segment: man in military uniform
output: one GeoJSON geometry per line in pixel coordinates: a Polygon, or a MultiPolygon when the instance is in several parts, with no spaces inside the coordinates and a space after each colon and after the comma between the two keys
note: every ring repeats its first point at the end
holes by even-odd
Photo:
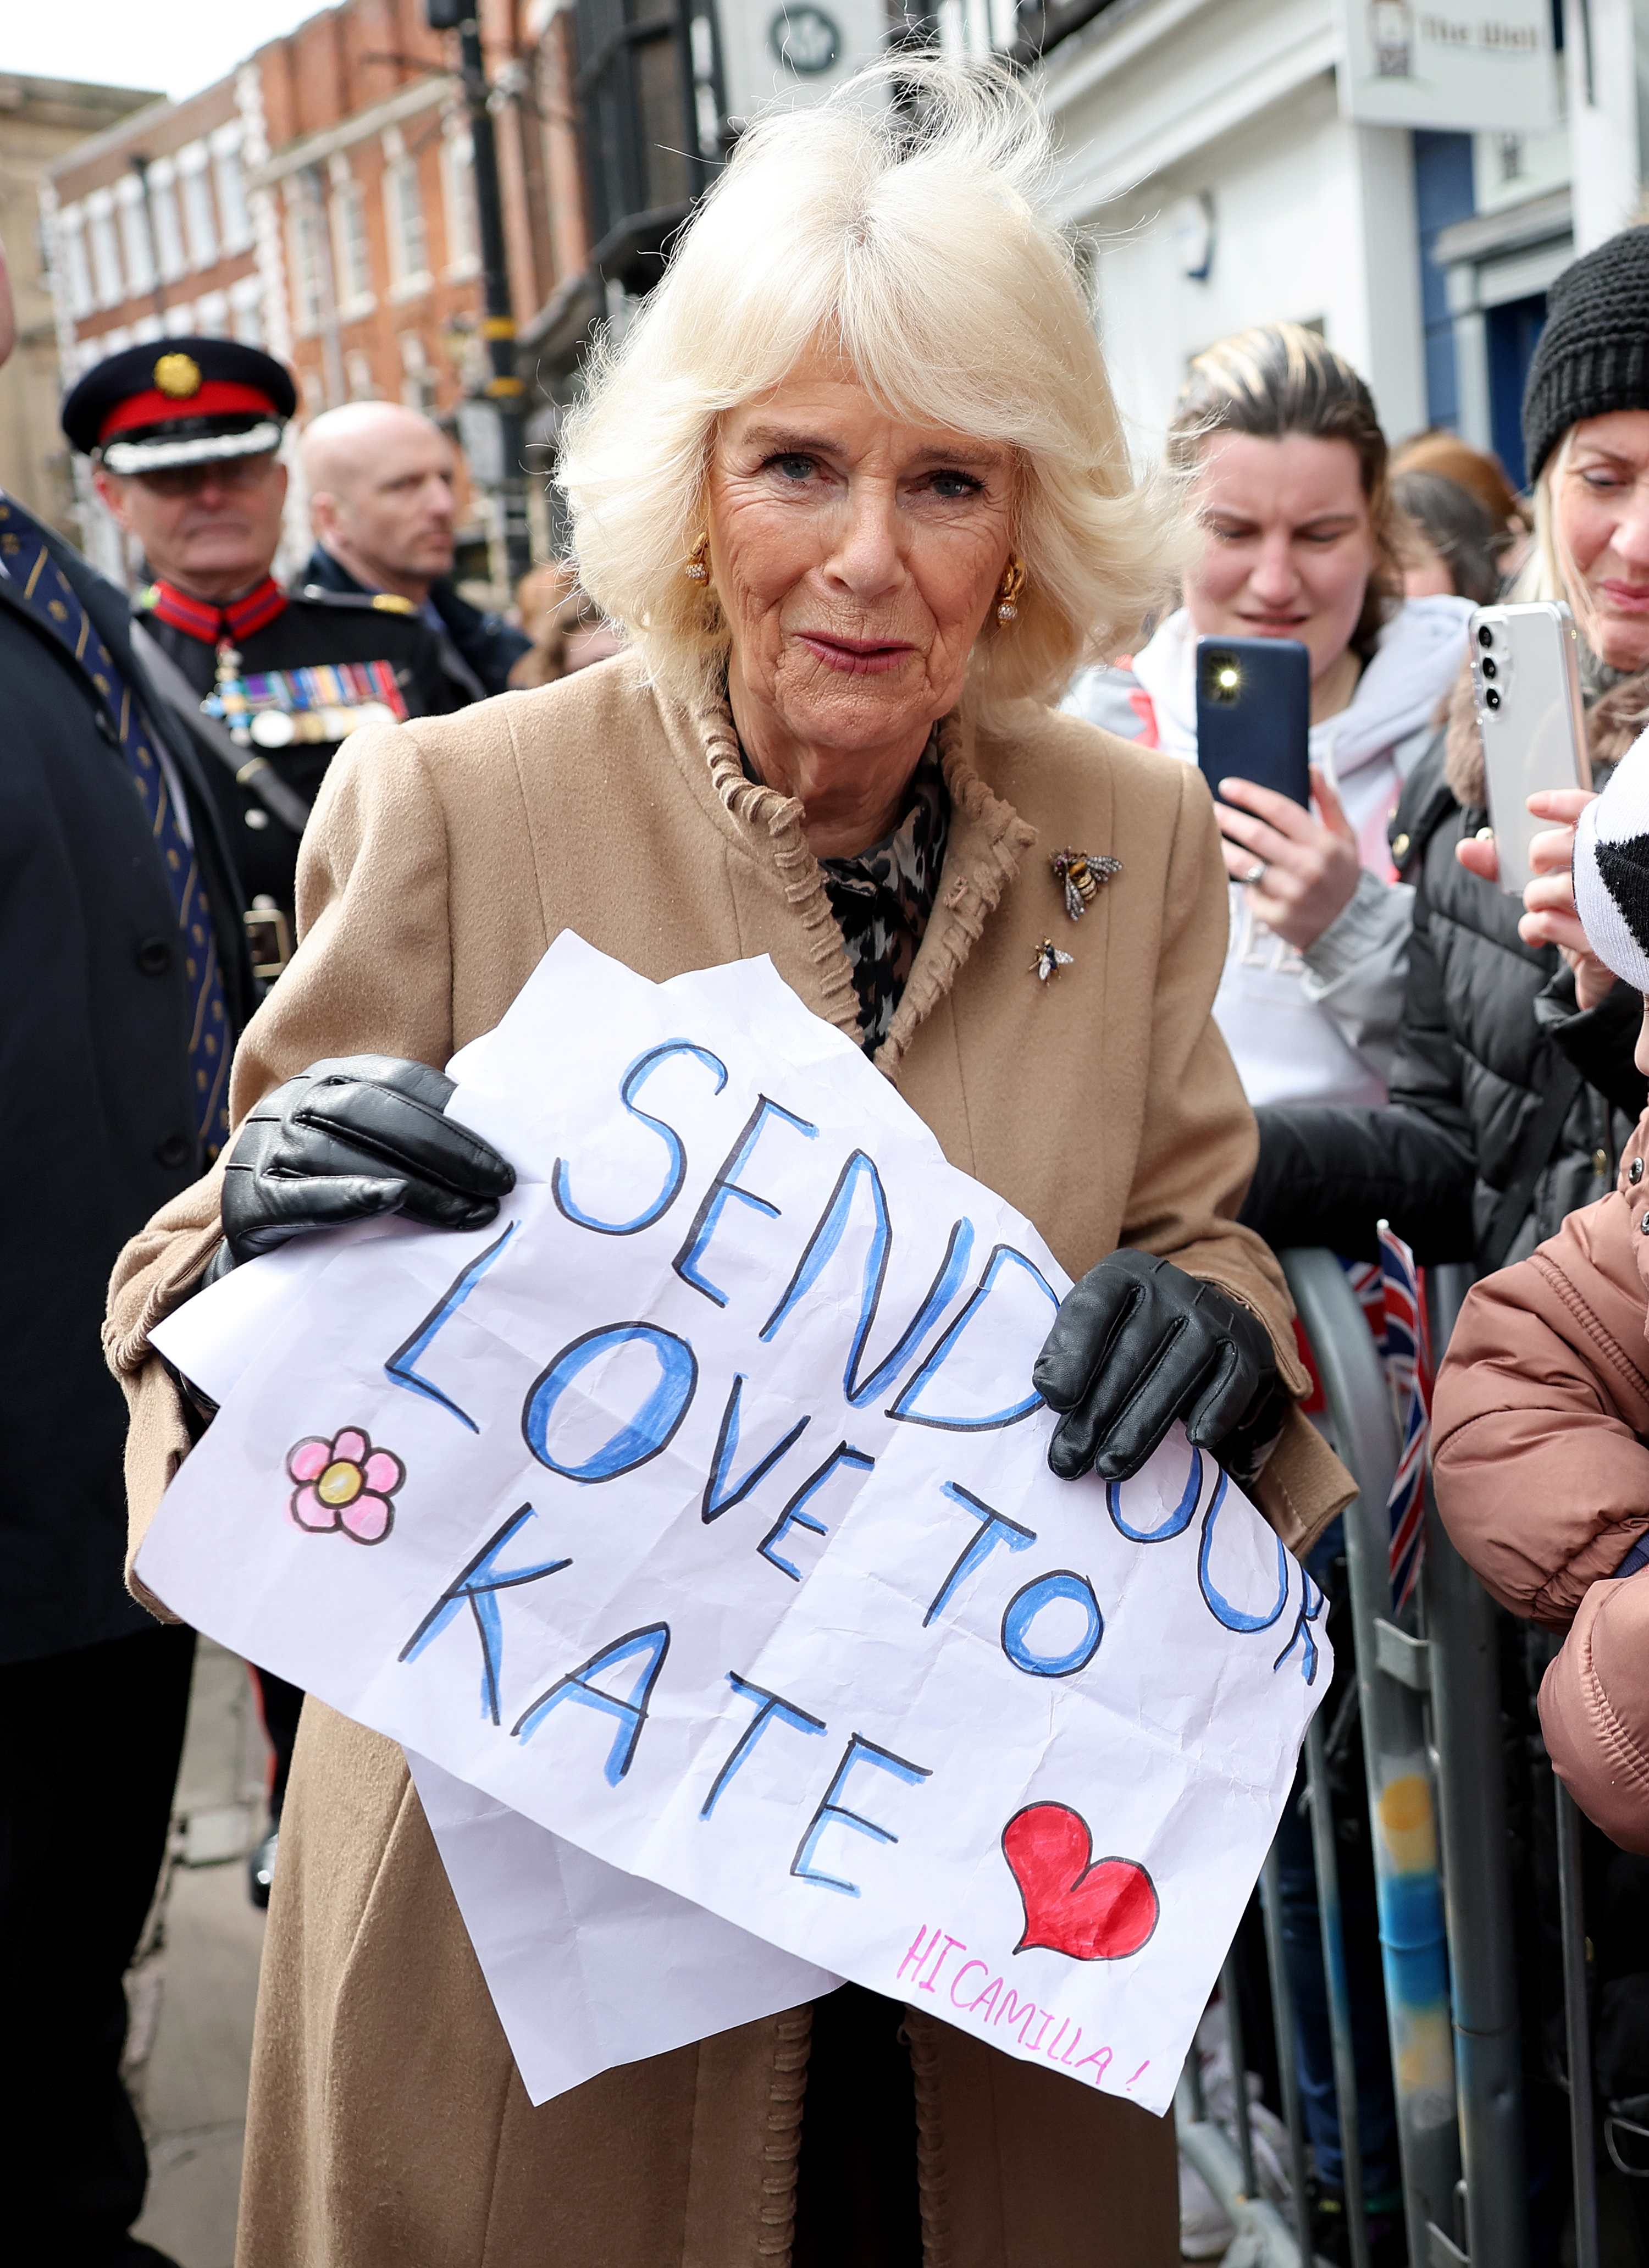
{"type": "MultiPolygon", "coordinates": [[[[160,340],[111,357],[85,373],[63,402],[61,420],[71,446],[92,457],[97,491],[123,528],[139,541],[151,579],[133,608],[132,643],[158,690],[192,734],[233,850],[254,975],[267,983],[280,975],[291,952],[296,862],[303,826],[333,754],[350,731],[365,723],[450,711],[466,699],[442,668],[435,639],[404,598],[285,592],[269,573],[280,537],[288,475],[275,454],[297,401],[290,374],[270,356],[239,342],[190,336],[160,340]]],[[[258,1672],[260,1699],[275,1755],[270,1833],[250,1863],[253,1897],[266,1903],[301,1694],[284,1682],[258,1672]]]]}
{"type": "Polygon", "coordinates": [[[531,639],[494,613],[482,613],[461,597],[453,584],[458,457],[453,444],[433,420],[402,404],[379,401],[350,403],[313,418],[303,431],[301,460],[317,543],[303,573],[305,586],[360,593],[393,593],[415,604],[438,639],[444,666],[468,699],[479,699],[507,690],[512,669],[530,650],[531,639]]]}
{"type": "Polygon", "coordinates": [[[302,825],[335,748],[359,724],[444,711],[463,704],[416,608],[401,597],[284,591],[271,577],[288,478],[275,453],[297,402],[290,374],[267,353],[232,341],[180,336],[129,349],[87,371],[63,402],[63,426],[73,447],[92,456],[97,491],[117,520],[140,543],[151,580],[136,602],[135,642],[160,688],[188,718],[230,830],[249,909],[248,927],[260,976],[276,976],[290,954],[297,852],[302,825]]]}

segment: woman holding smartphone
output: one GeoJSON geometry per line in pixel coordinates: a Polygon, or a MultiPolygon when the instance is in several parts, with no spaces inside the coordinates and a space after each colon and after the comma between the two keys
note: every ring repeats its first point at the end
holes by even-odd
{"type": "MultiPolygon", "coordinates": [[[[1242,1218],[1278,1239],[1373,1257],[1375,1220],[1385,1216],[1424,1260],[1470,1259],[1487,1274],[1555,1233],[1567,1213],[1606,1193],[1645,1094],[1632,1062],[1641,1004],[1587,953],[1572,910],[1572,824],[1588,795],[1570,785],[1531,799],[1531,807],[1554,825],[1533,844],[1534,879],[1522,902],[1502,892],[1487,807],[1484,758],[1469,681],[1463,673],[1452,697],[1447,732],[1413,777],[1392,828],[1393,857],[1417,889],[1407,990],[1386,1109],[1277,1108],[1261,1112],[1262,1157],[1242,1218]]],[[[1601,244],[1558,278],[1525,391],[1523,435],[1534,482],[1532,547],[1510,597],[1567,603],[1579,635],[1588,753],[1597,786],[1649,719],[1649,228],[1636,227],[1601,244]]]]}
{"type": "Polygon", "coordinates": [[[1386,443],[1366,385],[1314,332],[1284,323],[1240,333],[1196,357],[1169,428],[1168,460],[1188,476],[1203,544],[1183,583],[1183,601],[1129,666],[1085,673],[1066,706],[1191,762],[1197,757],[1195,652],[1200,637],[1291,639],[1306,646],[1311,682],[1309,747],[1314,810],[1240,778],[1222,781],[1218,813],[1233,901],[1231,946],[1215,1012],[1252,1102],[1298,1100],[1370,1103],[1382,1101],[1405,974],[1412,893],[1393,882],[1385,827],[1404,784],[1435,736],[1437,711],[1464,658],[1469,602],[1448,594],[1404,601],[1399,517],[1388,490],[1386,443]]]}

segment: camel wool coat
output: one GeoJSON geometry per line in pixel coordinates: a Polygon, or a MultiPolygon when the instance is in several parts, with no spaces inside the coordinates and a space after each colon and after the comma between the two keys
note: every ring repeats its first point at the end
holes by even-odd
{"type": "MultiPolygon", "coordinates": [[[[534,2110],[519,2084],[398,1749],[312,1702],[306,1709],[286,1806],[261,1992],[238,2261],[243,2268],[746,2268],[789,2260],[811,2014],[806,2007],[608,2073],[534,2110]]],[[[1027,1213],[1073,1277],[1127,1241],[1219,1285],[1263,1320],[1291,1388],[1304,1392],[1285,1286],[1271,1254],[1234,1219],[1256,1153],[1254,1124],[1210,1011],[1226,949],[1227,891],[1207,788],[1190,769],[1029,703],[986,732],[962,708],[939,728],[952,823],[935,906],[878,1064],[938,1136],[948,1158],[1027,1213]],[[1068,923],[1049,857],[1068,844],[1123,863],[1078,925],[1068,923]],[[1032,960],[1047,935],[1074,955],[1054,982],[1038,983],[1032,960]]],[[[851,971],[795,800],[747,781],[725,701],[694,711],[645,687],[626,657],[442,719],[363,733],[333,764],[306,837],[298,881],[299,951],[247,1030],[234,1067],[232,1116],[317,1058],[374,1051],[440,1065],[494,1025],[563,927],[652,980],[762,953],[813,1012],[858,1036],[851,971]]],[[[925,2263],[946,2268],[1170,2268],[1179,2249],[1172,2122],[1005,2056],[911,2010],[925,2263]]],[[[190,1441],[180,1398],[147,1340],[153,1322],[188,1294],[219,1239],[217,1170],[156,1216],[116,1270],[106,1344],[131,1402],[129,1469],[134,1547],[190,1441]]],[[[1343,1470],[1295,1409],[1256,1491],[1284,1542],[1301,1550],[1352,1492],[1343,1470]]]]}

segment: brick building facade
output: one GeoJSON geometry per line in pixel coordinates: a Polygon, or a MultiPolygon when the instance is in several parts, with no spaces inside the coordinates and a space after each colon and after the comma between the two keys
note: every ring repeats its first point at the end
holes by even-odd
{"type": "MultiPolygon", "coordinates": [[[[232,335],[262,344],[292,367],[299,387],[299,421],[350,399],[400,399],[445,420],[484,377],[482,280],[470,129],[449,36],[429,30],[422,0],[344,0],[258,50],[238,71],[184,102],[154,104],[73,151],[53,166],[42,193],[64,383],[106,354],[172,329],[232,335]]],[[[517,321],[528,320],[585,252],[576,141],[566,96],[565,18],[541,0],[482,0],[480,14],[497,145],[510,284],[517,321]]],[[[81,519],[88,548],[106,571],[123,571],[117,538],[82,480],[81,519]]],[[[284,556],[291,563],[307,544],[302,498],[294,493],[284,556]]]]}

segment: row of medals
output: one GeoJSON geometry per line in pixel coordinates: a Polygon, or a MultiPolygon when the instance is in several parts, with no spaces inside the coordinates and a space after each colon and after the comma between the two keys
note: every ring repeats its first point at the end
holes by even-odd
{"type": "MultiPolygon", "coordinates": [[[[384,701],[367,701],[350,705],[327,703],[291,711],[280,706],[254,707],[247,694],[239,650],[225,640],[217,647],[216,690],[202,705],[206,713],[221,718],[237,744],[274,750],[297,744],[337,742],[368,725],[396,722],[396,712],[384,701]]],[[[291,673],[271,672],[269,675],[284,679],[291,673]]]]}

